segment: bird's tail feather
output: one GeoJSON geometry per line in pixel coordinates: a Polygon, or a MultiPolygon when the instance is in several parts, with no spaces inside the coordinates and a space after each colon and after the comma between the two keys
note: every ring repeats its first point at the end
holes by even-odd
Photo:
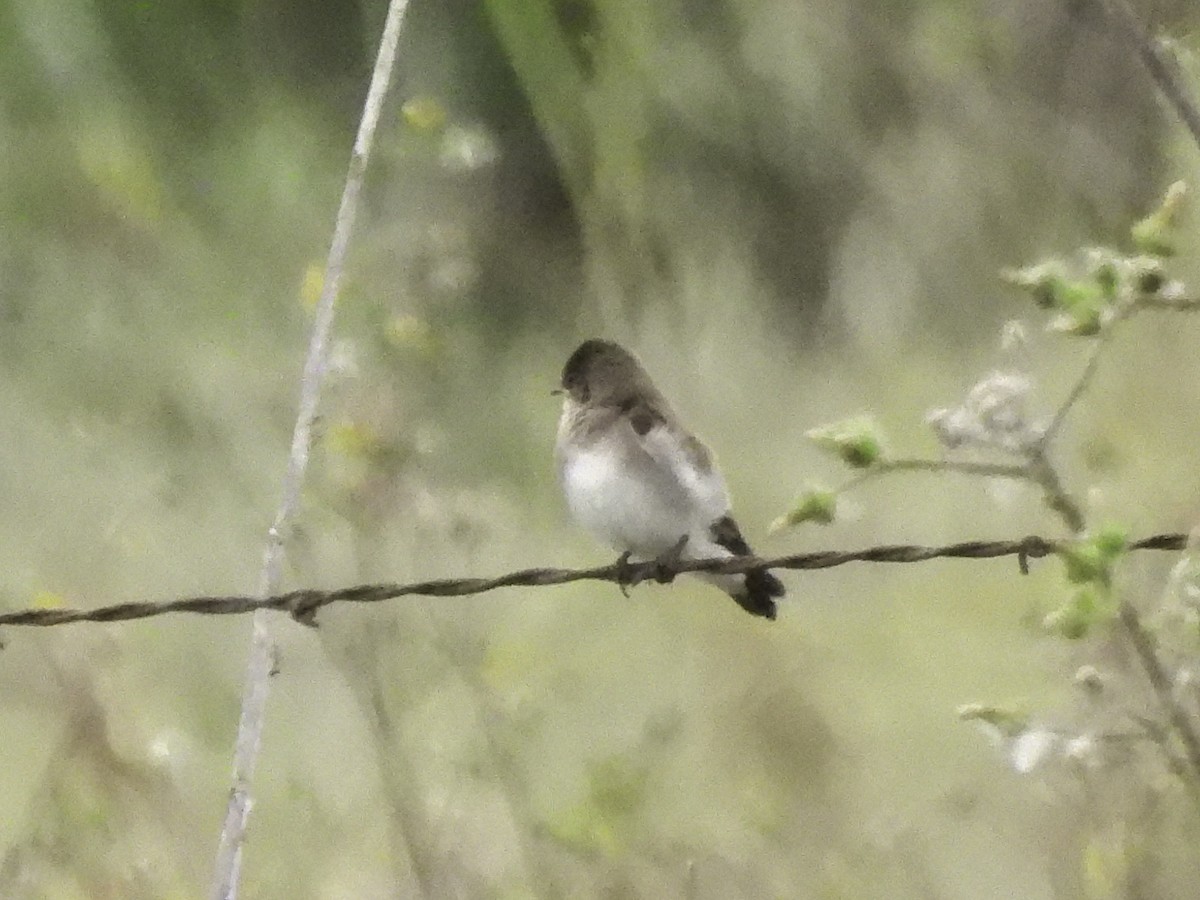
{"type": "Polygon", "coordinates": [[[784,597],[785,591],[783,584],[771,572],[757,571],[746,575],[742,589],[731,594],[736,602],[749,613],[772,620],[776,619],[777,607],[774,598],[784,597]]]}
{"type": "Polygon", "coordinates": [[[758,571],[744,575],[725,575],[705,573],[695,573],[698,577],[715,585],[727,593],[745,610],[754,615],[774,620],[778,611],[775,599],[785,596],[784,585],[770,572],[758,571]]]}
{"type": "MultiPolygon", "coordinates": [[[[756,571],[727,582],[723,586],[741,607],[752,614],[772,620],[776,618],[777,610],[774,598],[784,597],[785,588],[778,578],[766,571],[756,571]]],[[[713,542],[735,556],[750,556],[752,552],[731,516],[726,515],[711,526],[710,535],[713,542]]]]}

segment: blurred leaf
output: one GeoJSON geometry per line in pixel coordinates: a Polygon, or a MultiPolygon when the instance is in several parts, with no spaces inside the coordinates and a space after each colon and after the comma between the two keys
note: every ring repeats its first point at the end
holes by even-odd
{"type": "Polygon", "coordinates": [[[324,264],[319,262],[312,262],[305,269],[303,274],[299,293],[299,297],[302,305],[305,309],[312,310],[317,306],[324,286],[325,270],[324,264]]]}
{"type": "Polygon", "coordinates": [[[1127,895],[1125,888],[1130,869],[1130,851],[1124,836],[1124,831],[1119,823],[1111,827],[1109,835],[1093,834],[1083,849],[1082,862],[1084,887],[1088,900],[1106,900],[1127,895]]]}
{"type": "Polygon", "coordinates": [[[611,857],[620,854],[628,844],[634,816],[644,806],[647,777],[646,767],[632,763],[625,755],[614,755],[590,764],[587,771],[588,793],[584,800],[546,823],[550,833],[566,845],[581,850],[611,857]]]}
{"type": "Polygon", "coordinates": [[[581,804],[573,807],[563,814],[549,820],[546,824],[547,829],[551,836],[567,847],[580,851],[611,857],[616,856],[624,849],[624,842],[618,835],[612,823],[593,807],[581,804]]]}
{"type": "Polygon", "coordinates": [[[1106,565],[1098,548],[1090,541],[1067,548],[1060,554],[1065,564],[1067,580],[1074,584],[1083,584],[1107,580],[1107,570],[1106,565]]]}
{"type": "Polygon", "coordinates": [[[333,453],[344,457],[360,459],[377,457],[380,453],[383,443],[375,432],[367,424],[356,422],[342,422],[330,427],[325,435],[325,445],[333,453]]]}
{"type": "Polygon", "coordinates": [[[481,668],[481,674],[488,687],[498,692],[505,692],[515,685],[523,683],[538,664],[538,656],[534,645],[527,642],[504,641],[489,644],[481,668]]]}
{"type": "Polygon", "coordinates": [[[758,833],[768,835],[775,833],[786,824],[792,811],[786,799],[786,795],[780,792],[778,786],[767,773],[760,770],[739,780],[738,792],[743,818],[758,833]]]}
{"type": "Polygon", "coordinates": [[[442,351],[442,343],[431,327],[426,321],[415,316],[406,314],[394,316],[388,320],[384,327],[384,337],[389,346],[395,349],[405,351],[428,360],[434,359],[440,356],[442,351]]]}
{"type": "Polygon", "coordinates": [[[431,97],[425,96],[411,98],[403,104],[401,111],[402,118],[409,127],[421,132],[430,132],[439,131],[445,127],[448,117],[446,110],[439,101],[431,97]]]}
{"type": "Polygon", "coordinates": [[[589,117],[589,104],[585,103],[588,79],[587,66],[576,57],[559,20],[559,5],[547,0],[485,0],[484,6],[532,105],[534,114],[554,154],[569,190],[578,202],[583,202],[594,184],[595,128],[589,117]]]}
{"type": "Polygon", "coordinates": [[[151,158],[119,130],[111,126],[86,126],[74,146],[80,167],[85,176],[122,215],[142,224],[152,224],[161,217],[164,200],[164,189],[151,158]]]}
{"type": "Polygon", "coordinates": [[[645,768],[632,764],[625,756],[611,756],[591,766],[588,776],[592,802],[609,816],[624,817],[632,815],[644,803],[646,776],[645,768]]]}

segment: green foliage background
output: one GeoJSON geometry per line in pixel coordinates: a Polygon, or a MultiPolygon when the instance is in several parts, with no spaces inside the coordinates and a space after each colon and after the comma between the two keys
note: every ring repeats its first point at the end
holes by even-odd
{"type": "MultiPolygon", "coordinates": [[[[1176,173],[1193,173],[1198,156],[1158,106],[1150,83],[1085,4],[698,0],[413,0],[343,298],[317,459],[289,557],[294,586],[491,573],[532,564],[593,564],[605,554],[566,524],[551,466],[557,370],[577,341],[599,333],[629,343],[722,461],[746,532],[760,552],[1055,532],[1035,493],[918,476],[873,485],[838,525],[768,537],[765,529],[807,481],[838,474],[802,437],[815,424],[872,409],[904,450],[936,452],[921,418],[998,365],[1028,365],[1050,410],[1085,357],[1082,347],[1040,335],[1023,298],[998,286],[999,268],[1123,235],[1176,173]],[[1032,340],[1017,363],[996,348],[1003,323],[1029,316],[1032,340]]],[[[1154,896],[1188,896],[1196,863],[1168,810],[1139,810],[1070,779],[1020,774],[953,714],[960,702],[1006,697],[1040,711],[1066,707],[1077,649],[1035,627],[1060,594],[1058,572],[993,563],[849,568],[786,576],[792,598],[775,625],[755,620],[700,583],[619,592],[594,584],[323,612],[315,633],[283,621],[243,897],[1122,897],[1155,835],[1154,896]]],[[[0,600],[6,608],[250,590],[283,471],[310,312],[384,10],[382,3],[0,1],[0,410],[0,600]]],[[[224,803],[249,622],[167,618],[141,624],[6,632],[0,659],[0,893],[7,897],[190,897],[204,893],[224,803]]],[[[1141,531],[1185,529],[1195,522],[1196,324],[1157,317],[1123,333],[1070,430],[1066,471],[1091,510],[1141,531]]],[[[1167,563],[1143,562],[1126,588],[1141,597],[1158,591],[1167,563]]],[[[1188,11],[1160,4],[1148,12],[1186,37],[1188,11]]]]}

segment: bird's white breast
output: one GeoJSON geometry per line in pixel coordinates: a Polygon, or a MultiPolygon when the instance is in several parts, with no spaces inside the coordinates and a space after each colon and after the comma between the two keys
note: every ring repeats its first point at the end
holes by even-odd
{"type": "Polygon", "coordinates": [[[641,556],[656,556],[672,548],[682,535],[692,530],[691,511],[645,466],[631,465],[607,442],[602,442],[567,454],[562,462],[562,482],[570,512],[576,521],[595,536],[619,551],[629,550],[641,556]]]}

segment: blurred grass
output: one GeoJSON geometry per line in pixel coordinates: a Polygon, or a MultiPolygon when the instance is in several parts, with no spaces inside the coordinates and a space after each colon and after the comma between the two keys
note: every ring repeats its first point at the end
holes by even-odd
{"type": "MultiPolygon", "coordinates": [[[[1057,108],[1084,88],[1069,78],[1049,100],[1011,74],[1055,32],[982,21],[952,4],[923,3],[892,16],[857,9],[728,7],[743,29],[679,30],[662,10],[623,36],[607,6],[574,39],[607,79],[581,108],[523,64],[538,35],[499,27],[515,76],[477,13],[458,5],[411,20],[408,80],[390,114],[345,296],[319,451],[290,560],[295,585],[482,574],[535,564],[593,564],[605,554],[566,524],[552,470],[558,367],[577,341],[597,330],[628,342],[723,463],[745,532],[760,552],[1013,536],[1055,527],[1030,491],[997,500],[978,483],[917,477],[880,483],[854,496],[849,522],[767,539],[766,527],[807,480],[840,475],[802,436],[814,424],[873,409],[899,449],[936,452],[921,419],[1004,360],[995,348],[1000,325],[1030,311],[992,283],[995,268],[1126,229],[1155,188],[1159,133],[1148,100],[1101,81],[1078,114],[1057,108]],[[400,111],[415,87],[445,103],[446,126],[412,129],[400,111]],[[495,163],[461,165],[463,133],[499,150],[495,163]]],[[[610,587],[583,585],[323,612],[316,634],[284,622],[247,863],[247,897],[373,897],[421,887],[432,896],[1068,896],[1083,876],[1076,811],[1035,777],[1019,778],[953,710],[979,698],[1058,707],[1076,651],[1028,627],[1062,591],[1052,561],[1025,578],[1000,561],[852,568],[787,576],[792,599],[774,626],[752,620],[703,584],[640,588],[627,600],[610,587]]],[[[250,588],[286,453],[309,311],[303,297],[324,257],[370,40],[352,33],[379,10],[341,3],[306,24],[271,4],[182,9],[44,7],[14,0],[0,7],[0,216],[0,478],[3,605],[17,609],[47,591],[74,605],[250,588]],[[293,78],[312,36],[345,12],[327,82],[293,78]]],[[[248,623],[181,618],[97,629],[7,632],[0,665],[5,896],[195,896],[206,882],[226,786],[248,623]]],[[[1135,322],[1117,341],[1063,446],[1072,486],[1096,511],[1141,531],[1187,527],[1196,515],[1190,447],[1197,425],[1192,323],[1164,318],[1135,322]]],[[[1038,336],[1030,348],[1041,408],[1051,409],[1082,362],[1080,347],[1038,336]]]]}

